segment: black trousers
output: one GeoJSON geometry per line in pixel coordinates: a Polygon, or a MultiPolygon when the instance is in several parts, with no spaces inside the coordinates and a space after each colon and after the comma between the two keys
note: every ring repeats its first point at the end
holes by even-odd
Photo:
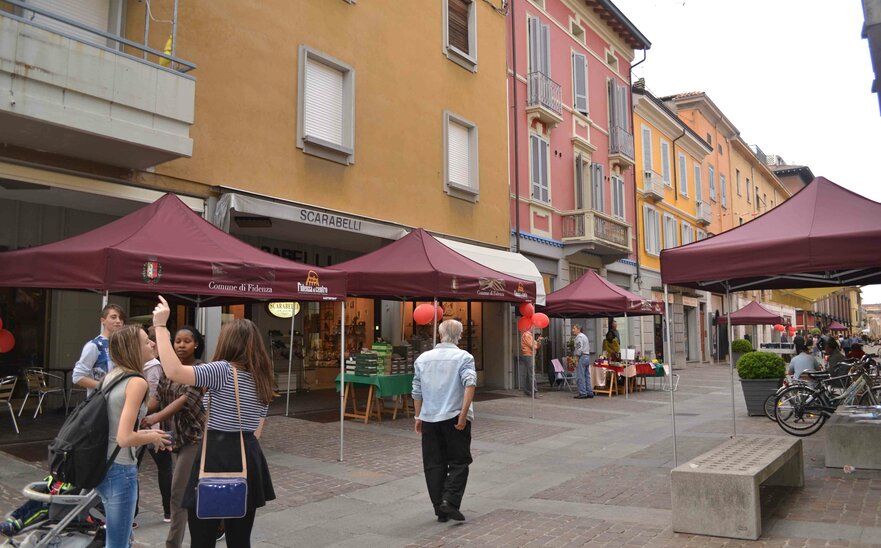
{"type": "MultiPolygon", "coordinates": [[[[158,473],[158,481],[164,514],[169,516],[171,511],[170,506],[172,476],[173,474],[173,466],[172,453],[169,451],[155,451],[151,446],[148,450],[138,450],[137,459],[138,468],[140,466],[145,453],[149,452],[157,467],[158,473]]],[[[136,516],[139,512],[139,499],[136,509],[136,516]]]]}
{"type": "Polygon", "coordinates": [[[460,431],[454,428],[458,421],[458,416],[442,422],[422,422],[422,446],[424,470],[429,495],[436,515],[440,515],[439,506],[444,499],[452,506],[459,508],[465,491],[470,465],[473,461],[470,450],[471,440],[471,421],[467,421],[465,429],[460,431]]]}
{"type": "Polygon", "coordinates": [[[219,527],[223,523],[226,536],[226,545],[231,548],[248,548],[252,545],[250,539],[256,513],[256,508],[249,509],[244,517],[233,519],[198,519],[195,508],[188,508],[188,522],[191,540],[190,548],[214,548],[219,527]]]}

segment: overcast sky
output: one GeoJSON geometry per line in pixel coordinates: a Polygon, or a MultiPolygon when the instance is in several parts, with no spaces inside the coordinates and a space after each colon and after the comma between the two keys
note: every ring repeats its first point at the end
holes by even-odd
{"type": "MultiPolygon", "coordinates": [[[[633,80],[645,77],[646,85],[657,97],[687,91],[705,91],[734,124],[748,143],[757,145],[767,154],[778,154],[788,163],[806,165],[816,174],[881,203],[881,168],[872,161],[881,153],[881,113],[877,95],[870,92],[873,76],[867,41],[861,38],[863,19],[861,0],[612,0],[652,43],[646,61],[633,70],[633,80]]],[[[881,302],[881,286],[863,287],[864,303],[881,302]]]]}

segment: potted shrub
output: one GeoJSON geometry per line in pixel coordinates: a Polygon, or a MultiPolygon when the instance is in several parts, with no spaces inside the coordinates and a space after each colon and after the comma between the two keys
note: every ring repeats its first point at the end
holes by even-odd
{"type": "Polygon", "coordinates": [[[749,352],[752,352],[753,350],[751,343],[745,339],[736,339],[732,341],[732,360],[734,364],[737,364],[741,356],[749,352]]]}
{"type": "Polygon", "coordinates": [[[769,352],[749,352],[740,357],[736,365],[741,381],[742,388],[749,416],[764,416],[764,401],[779,388],[786,371],[786,365],[784,360],[780,355],[769,352]]]}

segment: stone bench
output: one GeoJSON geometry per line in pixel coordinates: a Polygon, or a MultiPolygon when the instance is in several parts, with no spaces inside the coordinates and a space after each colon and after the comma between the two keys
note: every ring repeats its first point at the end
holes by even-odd
{"type": "Polygon", "coordinates": [[[871,408],[849,407],[842,406],[838,408],[824,426],[826,436],[825,463],[826,467],[843,468],[846,464],[859,469],[881,469],[881,417],[875,417],[877,410],[871,408]]]}
{"type": "Polygon", "coordinates": [[[676,532],[755,540],[761,535],[760,484],[799,487],[804,485],[802,442],[797,438],[740,436],[726,442],[706,453],[674,469],[671,473],[672,513],[673,530],[676,532]]]}

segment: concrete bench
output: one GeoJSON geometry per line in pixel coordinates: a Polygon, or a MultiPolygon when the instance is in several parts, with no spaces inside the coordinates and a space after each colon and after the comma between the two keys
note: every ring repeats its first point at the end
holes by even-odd
{"type": "Polygon", "coordinates": [[[800,487],[804,485],[803,456],[801,439],[777,437],[767,438],[741,436],[730,440],[708,452],[674,469],[671,473],[672,511],[673,530],[677,532],[754,540],[761,536],[760,484],[800,487]]]}
{"type": "Polygon", "coordinates": [[[826,434],[825,463],[827,467],[843,468],[846,464],[859,469],[881,469],[881,417],[876,417],[878,410],[871,408],[865,408],[844,406],[839,407],[824,427],[826,434]]]}

